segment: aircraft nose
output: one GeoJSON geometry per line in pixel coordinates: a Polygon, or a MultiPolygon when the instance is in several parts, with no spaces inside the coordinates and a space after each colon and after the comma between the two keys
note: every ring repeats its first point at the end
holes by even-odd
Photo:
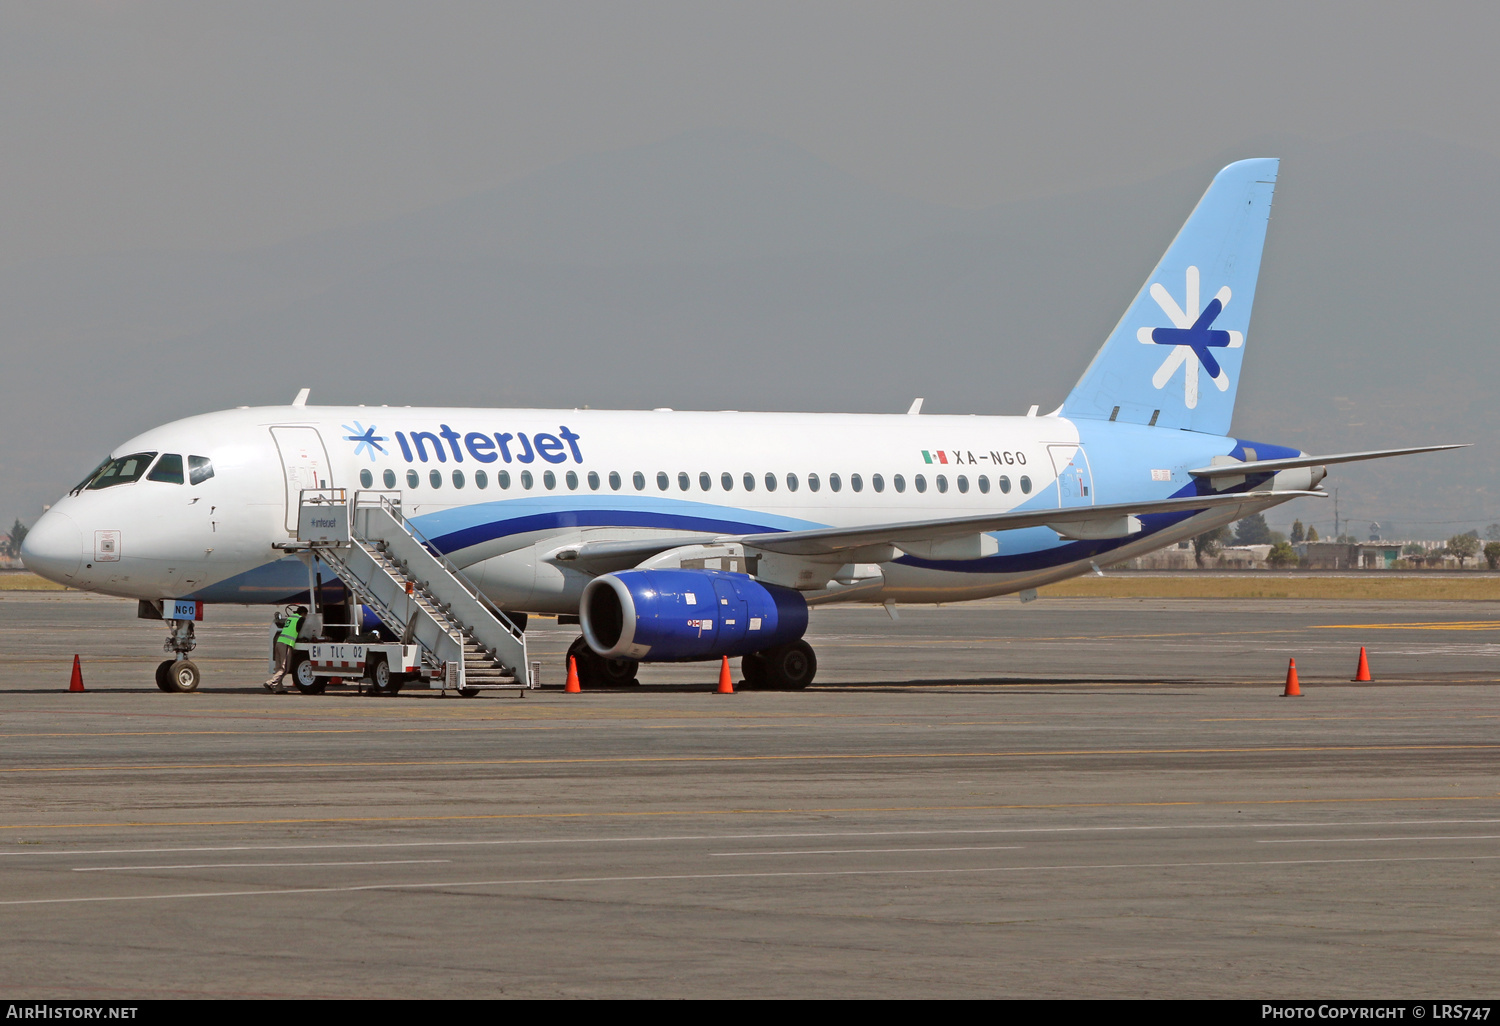
{"type": "Polygon", "coordinates": [[[21,555],[27,569],[57,583],[70,584],[78,571],[83,555],[82,533],[75,522],[64,514],[49,510],[26,535],[23,541],[21,555]]]}

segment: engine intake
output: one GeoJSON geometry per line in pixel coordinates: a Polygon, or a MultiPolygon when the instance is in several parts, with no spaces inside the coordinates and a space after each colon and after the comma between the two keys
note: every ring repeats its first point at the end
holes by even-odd
{"type": "Polygon", "coordinates": [[[604,658],[625,658],[643,661],[691,661],[743,655],[801,638],[808,625],[806,600],[796,590],[760,583],[743,574],[711,570],[656,569],[619,571],[596,578],[584,588],[579,615],[586,642],[604,658]]]}

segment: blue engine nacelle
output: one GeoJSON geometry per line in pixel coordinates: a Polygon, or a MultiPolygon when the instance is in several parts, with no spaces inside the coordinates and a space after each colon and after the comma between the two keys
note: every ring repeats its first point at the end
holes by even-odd
{"type": "Polygon", "coordinates": [[[743,574],[711,570],[656,569],[623,571],[600,576],[584,587],[579,618],[587,644],[601,656],[649,661],[685,661],[744,655],[801,638],[809,624],[806,600],[796,590],[760,583],[743,574]]]}

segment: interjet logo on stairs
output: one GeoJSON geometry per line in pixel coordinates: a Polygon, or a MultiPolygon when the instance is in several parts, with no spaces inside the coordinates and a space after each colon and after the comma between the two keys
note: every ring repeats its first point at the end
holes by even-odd
{"type": "Polygon", "coordinates": [[[1243,345],[1243,333],[1211,328],[1213,323],[1230,301],[1231,291],[1227,285],[1221,288],[1207,306],[1200,309],[1200,283],[1198,266],[1188,266],[1185,276],[1185,302],[1180,307],[1162,284],[1153,282],[1149,292],[1170,321],[1173,327],[1140,327],[1136,336],[1142,344],[1173,346],[1151,380],[1155,388],[1162,390],[1180,366],[1184,366],[1184,403],[1189,410],[1198,404],[1200,364],[1220,392],[1228,390],[1229,378],[1212,351],[1217,348],[1235,349],[1243,345]]]}

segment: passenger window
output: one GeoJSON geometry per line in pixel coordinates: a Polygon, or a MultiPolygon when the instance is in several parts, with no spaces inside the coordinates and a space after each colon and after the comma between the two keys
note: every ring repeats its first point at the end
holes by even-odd
{"type": "Polygon", "coordinates": [[[529,470],[523,470],[520,475],[520,482],[524,490],[531,490],[533,486],[534,482],[533,476],[529,470]]]}
{"type": "Polygon", "coordinates": [[[904,493],[906,486],[906,482],[904,476],[900,474],[893,475],[893,484],[896,492],[900,493],[904,493]]]}
{"type": "Polygon", "coordinates": [[[1030,477],[1023,474],[1019,479],[1020,487],[1023,494],[1030,494],[1032,487],[1032,483],[1030,477]]]}
{"type": "Polygon", "coordinates": [[[815,492],[819,491],[820,485],[819,475],[815,473],[809,473],[807,477],[807,483],[810,491],[815,492]]]}
{"type": "Polygon", "coordinates": [[[487,472],[481,469],[474,470],[474,482],[477,489],[486,489],[488,485],[488,477],[487,472]]]}
{"type": "Polygon", "coordinates": [[[634,488],[638,491],[644,490],[645,486],[645,478],[642,472],[637,471],[633,473],[632,481],[634,488]]]}
{"type": "Polygon", "coordinates": [[[419,486],[420,480],[419,476],[414,469],[409,469],[406,475],[406,479],[408,488],[415,489],[419,486]]]}
{"type": "Polygon", "coordinates": [[[656,476],[656,482],[660,491],[667,491],[670,486],[670,479],[668,474],[663,471],[659,471],[656,476]]]}
{"type": "Polygon", "coordinates": [[[557,482],[554,472],[549,470],[544,472],[543,477],[543,483],[545,488],[550,491],[555,489],[557,482]]]}
{"type": "Polygon", "coordinates": [[[203,456],[189,455],[188,460],[189,480],[190,484],[195,486],[214,477],[212,459],[203,456]]]}
{"type": "Polygon", "coordinates": [[[707,491],[711,490],[712,484],[712,480],[710,474],[706,472],[700,472],[699,479],[699,483],[701,491],[707,491]]]}
{"type": "Polygon", "coordinates": [[[565,478],[566,483],[569,490],[573,491],[577,490],[579,483],[579,479],[576,472],[570,470],[566,473],[565,478]]]}
{"type": "Polygon", "coordinates": [[[949,485],[945,475],[936,475],[936,484],[940,493],[947,493],[949,485]]]}
{"type": "Polygon", "coordinates": [[[361,469],[360,474],[361,488],[372,488],[374,480],[373,475],[369,469],[361,469]]]}
{"type": "Polygon", "coordinates": [[[686,472],[679,472],[678,477],[678,483],[680,490],[685,491],[689,490],[691,483],[689,476],[686,472]]]}
{"type": "Polygon", "coordinates": [[[925,493],[927,486],[925,475],[919,474],[914,475],[914,484],[918,493],[925,493]]]}
{"type": "Polygon", "coordinates": [[[179,454],[172,454],[168,453],[161,456],[148,476],[148,480],[162,483],[183,484],[184,480],[182,458],[179,454]]]}
{"type": "Polygon", "coordinates": [[[590,490],[595,491],[599,490],[601,483],[600,475],[596,472],[590,471],[587,476],[587,479],[590,490]]]}
{"type": "Polygon", "coordinates": [[[787,473],[785,476],[786,485],[789,491],[796,492],[799,486],[798,478],[795,473],[787,473]]]}
{"type": "Polygon", "coordinates": [[[733,474],[724,471],[721,475],[721,485],[724,491],[728,492],[733,490],[734,484],[733,474]]]}
{"type": "Polygon", "coordinates": [[[508,490],[511,485],[511,478],[508,471],[502,470],[497,473],[497,484],[503,490],[508,490]]]}
{"type": "Polygon", "coordinates": [[[620,473],[611,471],[608,476],[608,482],[611,490],[616,491],[620,490],[622,483],[620,473]]]}
{"type": "Polygon", "coordinates": [[[389,468],[383,471],[382,479],[384,484],[387,489],[393,489],[396,487],[397,479],[394,471],[389,468]]]}
{"type": "Polygon", "coordinates": [[[1011,482],[1007,475],[1000,475],[997,480],[998,486],[1002,494],[1008,494],[1011,489],[1011,482]]]}
{"type": "Polygon", "coordinates": [[[431,486],[435,489],[440,489],[442,485],[442,476],[440,471],[434,469],[429,472],[429,481],[431,486]]]}
{"type": "Polygon", "coordinates": [[[851,489],[857,493],[862,491],[863,485],[863,480],[861,474],[855,473],[850,476],[851,489]]]}
{"type": "Polygon", "coordinates": [[[753,492],[755,489],[755,477],[753,473],[749,472],[744,472],[742,479],[743,488],[748,492],[753,492]]]}
{"type": "Polygon", "coordinates": [[[774,473],[767,472],[765,475],[765,487],[768,492],[774,492],[777,488],[777,480],[774,473]]]}
{"type": "Polygon", "coordinates": [[[156,452],[146,452],[133,454],[110,461],[99,471],[87,486],[88,490],[97,490],[134,482],[143,476],[157,454],[156,452]]]}
{"type": "Polygon", "coordinates": [[[462,489],[465,484],[465,476],[462,470],[455,469],[452,473],[452,481],[454,489],[462,489]]]}
{"type": "Polygon", "coordinates": [[[968,478],[964,475],[958,475],[956,483],[960,493],[968,493],[970,484],[968,478]]]}
{"type": "Polygon", "coordinates": [[[834,492],[840,492],[842,485],[840,475],[836,473],[830,473],[828,479],[830,490],[834,492]]]}
{"type": "Polygon", "coordinates": [[[990,491],[990,482],[987,475],[979,475],[978,482],[979,491],[984,494],[988,494],[990,491]]]}
{"type": "Polygon", "coordinates": [[[883,475],[877,473],[872,475],[872,486],[875,492],[882,493],[885,486],[883,475]]]}

